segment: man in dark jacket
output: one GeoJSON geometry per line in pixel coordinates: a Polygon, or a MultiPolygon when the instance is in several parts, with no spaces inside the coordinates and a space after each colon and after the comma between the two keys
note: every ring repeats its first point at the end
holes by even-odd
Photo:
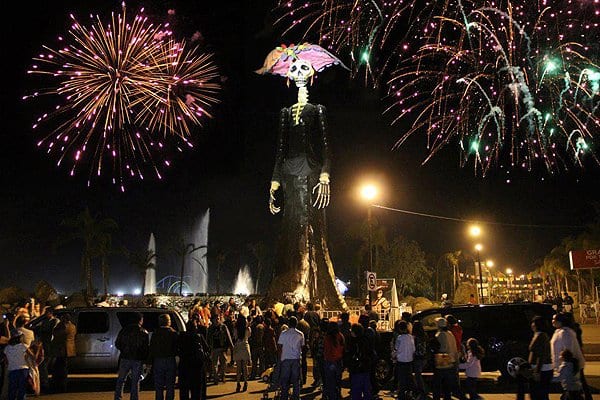
{"type": "Polygon", "coordinates": [[[118,376],[115,391],[114,400],[121,400],[123,391],[124,384],[128,374],[131,372],[131,383],[130,400],[138,400],[139,396],[139,386],[143,369],[143,362],[148,359],[149,349],[149,336],[147,331],[142,327],[143,321],[143,315],[140,313],[135,313],[133,323],[121,329],[117,337],[115,344],[116,348],[120,351],[120,358],[118,376]]]}
{"type": "Polygon", "coordinates": [[[186,331],[180,332],[178,339],[179,371],[179,384],[180,400],[206,400],[207,374],[207,370],[210,366],[210,349],[205,337],[198,329],[199,325],[197,319],[190,319],[186,325],[186,331]]]}
{"type": "Polygon", "coordinates": [[[165,389],[166,391],[166,400],[174,400],[176,375],[177,364],[176,361],[178,334],[171,326],[171,320],[169,314],[162,314],[158,316],[159,327],[153,334],[150,341],[149,352],[149,359],[153,366],[154,383],[156,393],[155,400],[161,400],[165,399],[165,389]]]}
{"type": "Polygon", "coordinates": [[[348,368],[350,375],[352,399],[373,399],[370,376],[370,372],[373,367],[373,363],[375,359],[374,352],[371,341],[365,335],[365,328],[361,325],[357,323],[351,326],[351,335],[347,345],[345,357],[346,359],[345,364],[348,368]]]}

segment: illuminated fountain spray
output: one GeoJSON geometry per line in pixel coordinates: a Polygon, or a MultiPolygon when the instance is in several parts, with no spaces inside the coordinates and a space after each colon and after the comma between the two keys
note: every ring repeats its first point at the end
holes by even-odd
{"type": "Polygon", "coordinates": [[[246,264],[239,270],[234,287],[233,294],[239,294],[248,295],[254,293],[253,285],[249,268],[246,264]]]}
{"type": "Polygon", "coordinates": [[[156,294],[156,257],[151,257],[156,254],[155,238],[152,232],[150,235],[148,246],[148,254],[152,259],[152,263],[148,267],[145,272],[144,292],[143,293],[144,295],[149,294],[156,294]]]}
{"type": "Polygon", "coordinates": [[[188,255],[186,262],[186,270],[189,271],[190,279],[189,285],[192,293],[206,293],[208,288],[208,261],[206,256],[208,248],[208,232],[210,216],[209,208],[199,219],[193,228],[190,239],[187,243],[192,243],[197,250],[188,255]]]}

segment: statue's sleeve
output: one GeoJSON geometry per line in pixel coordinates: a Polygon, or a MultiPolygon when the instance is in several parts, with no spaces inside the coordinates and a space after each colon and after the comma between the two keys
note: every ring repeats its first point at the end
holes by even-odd
{"type": "Polygon", "coordinates": [[[276,146],[276,150],[275,163],[272,177],[272,181],[275,181],[281,183],[282,181],[282,166],[285,154],[284,155],[286,138],[288,133],[289,126],[288,123],[288,112],[286,108],[282,108],[280,114],[278,128],[278,136],[276,146]]]}
{"type": "Polygon", "coordinates": [[[318,105],[318,119],[319,127],[321,135],[322,143],[321,150],[322,148],[322,157],[323,163],[321,173],[325,173],[329,174],[330,172],[331,152],[328,134],[328,129],[327,120],[326,109],[323,105],[318,105]]]}

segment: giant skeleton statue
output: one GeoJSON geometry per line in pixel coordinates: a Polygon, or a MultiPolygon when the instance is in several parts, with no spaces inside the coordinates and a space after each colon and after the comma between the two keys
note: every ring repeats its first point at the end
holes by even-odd
{"type": "Polygon", "coordinates": [[[313,79],[315,72],[335,64],[344,65],[335,56],[318,46],[305,43],[297,46],[278,47],[268,55],[263,67],[256,72],[262,74],[268,73],[283,76],[294,82],[298,90],[297,104],[281,109],[274,169],[269,192],[269,209],[272,214],[277,214],[282,210],[277,204],[276,192],[282,187],[284,194],[284,202],[281,234],[277,252],[276,275],[270,285],[267,296],[270,300],[319,301],[327,309],[348,309],[346,304],[335,283],[335,274],[327,243],[325,209],[330,203],[330,144],[328,139],[326,111],[324,106],[308,102],[308,83],[313,79]]]}

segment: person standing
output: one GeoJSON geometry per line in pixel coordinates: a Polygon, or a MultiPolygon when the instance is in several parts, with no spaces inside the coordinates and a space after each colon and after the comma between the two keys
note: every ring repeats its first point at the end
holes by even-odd
{"type": "Polygon", "coordinates": [[[466,361],[460,364],[460,369],[465,369],[466,381],[466,387],[470,400],[478,400],[482,398],[477,392],[477,381],[481,375],[481,364],[480,360],[484,357],[484,349],[480,346],[478,341],[474,338],[470,338],[467,340],[466,361]]]}
{"type": "Polygon", "coordinates": [[[429,354],[428,345],[428,337],[424,330],[423,325],[419,320],[413,321],[412,335],[414,340],[415,348],[413,363],[413,368],[415,380],[415,385],[420,394],[424,397],[426,393],[423,375],[423,371],[427,362],[427,358],[429,354]]]}
{"type": "Polygon", "coordinates": [[[250,350],[249,339],[251,335],[251,329],[247,324],[247,319],[240,314],[236,321],[234,333],[233,360],[236,365],[236,392],[239,392],[241,388],[240,379],[243,379],[244,384],[243,391],[247,391],[248,381],[247,383],[248,375],[248,364],[251,360],[251,355],[250,350]]]}
{"type": "Polygon", "coordinates": [[[557,372],[560,365],[560,354],[564,349],[568,349],[577,360],[579,369],[583,369],[585,365],[585,360],[578,342],[575,331],[569,326],[570,317],[565,313],[558,313],[553,316],[552,321],[555,330],[550,341],[552,361],[555,372],[557,372]]]}
{"type": "Polygon", "coordinates": [[[341,398],[341,380],[343,368],[343,358],[345,349],[344,336],[340,333],[338,323],[331,321],[328,325],[328,329],[324,339],[324,360],[325,364],[324,373],[324,387],[323,394],[329,400],[337,400],[341,398]]]}
{"type": "Polygon", "coordinates": [[[304,318],[304,311],[299,310],[297,316],[298,320],[298,324],[297,329],[303,333],[305,340],[305,344],[302,349],[301,369],[302,385],[306,384],[307,380],[308,369],[307,356],[310,348],[308,340],[310,333],[310,326],[308,322],[304,318]]]}
{"type": "MultiPolygon", "coordinates": [[[[266,368],[265,367],[265,354],[263,342],[265,327],[262,314],[254,317],[251,326],[252,332],[250,338],[250,349],[252,361],[252,368],[250,376],[250,380],[256,379],[256,377],[260,377],[266,368]]],[[[252,302],[255,302],[254,298],[252,302]]]]}
{"type": "Polygon", "coordinates": [[[545,331],[547,329],[545,319],[540,316],[535,316],[531,322],[531,328],[533,332],[533,337],[529,345],[529,352],[528,361],[531,366],[533,372],[533,376],[530,382],[530,392],[531,400],[549,400],[549,392],[553,375],[553,367],[551,355],[550,340],[545,331]]]}
{"type": "Polygon", "coordinates": [[[412,371],[415,349],[414,338],[408,331],[407,321],[401,320],[398,324],[399,335],[396,337],[394,349],[395,349],[396,363],[396,381],[398,389],[398,396],[405,399],[405,395],[408,390],[412,389],[412,371]]]}
{"type": "Polygon", "coordinates": [[[560,381],[563,391],[561,399],[568,400],[582,400],[582,385],[580,379],[580,369],[578,365],[578,361],[569,349],[563,349],[560,354],[560,364],[558,370],[558,380],[560,381]]]}
{"type": "Polygon", "coordinates": [[[435,336],[435,340],[433,343],[437,348],[434,357],[433,388],[433,400],[440,400],[443,388],[444,392],[444,398],[449,399],[453,393],[462,400],[466,397],[459,388],[458,375],[458,369],[459,353],[456,346],[456,341],[453,335],[448,329],[448,325],[445,318],[441,317],[436,319],[438,331],[435,336]]]}
{"type": "Polygon", "coordinates": [[[573,313],[573,310],[574,300],[572,296],[570,296],[568,292],[564,292],[563,301],[563,308],[564,312],[573,313]]]}
{"type": "Polygon", "coordinates": [[[302,349],[305,344],[304,335],[297,329],[298,319],[293,316],[288,319],[288,329],[281,333],[278,340],[280,360],[281,362],[280,374],[281,400],[287,400],[289,395],[288,391],[291,384],[293,387],[292,399],[297,400],[300,398],[301,363],[302,349]]]}
{"type": "Polygon", "coordinates": [[[120,351],[119,360],[119,367],[114,396],[114,400],[121,400],[124,386],[128,374],[131,373],[131,381],[130,400],[139,400],[140,381],[142,376],[143,362],[148,359],[149,351],[149,337],[148,333],[143,327],[143,314],[136,312],[132,323],[121,329],[115,342],[115,347],[120,351]]]}
{"type": "Polygon", "coordinates": [[[275,332],[273,328],[271,319],[267,318],[264,323],[265,327],[263,335],[263,345],[264,353],[265,369],[272,367],[275,365],[277,358],[277,342],[275,332]]]}
{"type": "Polygon", "coordinates": [[[23,342],[28,348],[34,340],[35,336],[33,331],[25,327],[26,323],[29,322],[29,318],[25,315],[21,315],[16,318],[15,322],[15,326],[18,332],[20,332],[23,336],[23,342]]]}
{"type": "Polygon", "coordinates": [[[30,353],[28,348],[23,342],[23,334],[16,334],[10,338],[4,352],[6,358],[9,382],[8,385],[8,400],[25,400],[26,396],[26,388],[29,371],[28,365],[26,359],[26,355],[30,353]]]}
{"type": "Polygon", "coordinates": [[[48,392],[49,386],[49,370],[52,360],[50,349],[54,329],[59,322],[58,318],[55,317],[54,312],[49,306],[44,309],[44,320],[34,331],[42,343],[43,349],[46,356],[43,360],[39,367],[41,392],[44,393],[48,392]]]}
{"type": "Polygon", "coordinates": [[[225,383],[225,375],[227,366],[226,353],[227,349],[231,346],[231,338],[228,327],[218,319],[213,317],[212,322],[207,332],[208,343],[211,350],[211,374],[215,384],[218,384],[220,380],[225,383]]]}
{"type": "Polygon", "coordinates": [[[171,320],[169,314],[162,314],[158,316],[159,326],[153,334],[150,341],[149,348],[149,360],[153,367],[153,372],[155,391],[155,400],[174,400],[177,364],[176,362],[178,334],[171,326],[171,320]]]}
{"type": "Polygon", "coordinates": [[[50,346],[51,357],[53,357],[51,386],[54,392],[61,393],[66,392],[68,372],[68,359],[76,356],[75,337],[77,330],[71,319],[70,314],[66,313],[60,316],[60,321],[53,330],[53,339],[50,346]]]}
{"type": "Polygon", "coordinates": [[[3,315],[3,319],[0,323],[0,395],[2,395],[4,388],[4,383],[6,372],[6,366],[4,349],[5,349],[10,339],[11,335],[9,327],[9,322],[6,317],[6,315],[3,315]]]}
{"type": "Polygon", "coordinates": [[[192,319],[187,322],[185,331],[179,333],[178,340],[177,350],[179,357],[179,386],[180,400],[206,400],[207,372],[207,368],[210,362],[210,350],[205,338],[198,330],[199,321],[196,319],[192,319]]]}
{"type": "Polygon", "coordinates": [[[351,396],[352,400],[369,400],[373,398],[370,378],[369,373],[373,367],[374,357],[374,351],[369,340],[365,335],[363,326],[359,324],[353,324],[351,327],[351,335],[347,347],[346,356],[347,360],[345,364],[347,365],[350,374],[351,392],[351,396]]]}

